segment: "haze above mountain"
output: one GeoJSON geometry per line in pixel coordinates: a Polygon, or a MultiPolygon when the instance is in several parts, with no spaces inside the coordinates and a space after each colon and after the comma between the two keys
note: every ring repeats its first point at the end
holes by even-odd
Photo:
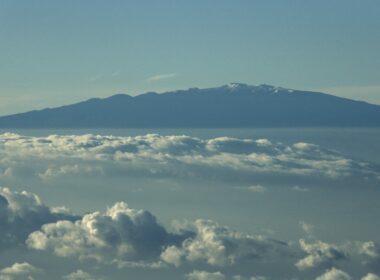
{"type": "Polygon", "coordinates": [[[104,99],[95,98],[75,104],[0,117],[0,128],[152,128],[209,127],[286,127],[309,126],[359,126],[363,127],[380,126],[380,106],[321,93],[293,90],[267,85],[254,86],[237,83],[232,83],[221,87],[201,89],[193,88],[158,94],[154,92],[150,92],[133,97],[126,94],[117,94],[104,99]]]}

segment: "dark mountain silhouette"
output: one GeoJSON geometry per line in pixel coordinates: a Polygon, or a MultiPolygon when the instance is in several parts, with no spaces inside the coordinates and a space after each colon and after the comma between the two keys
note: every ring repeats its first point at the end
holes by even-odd
{"type": "Polygon", "coordinates": [[[124,94],[119,94],[103,99],[96,98],[70,105],[0,117],[0,128],[129,128],[202,127],[284,127],[307,126],[360,126],[365,127],[380,126],[380,106],[321,93],[285,89],[268,85],[252,86],[234,83],[222,87],[203,89],[194,88],[159,94],[152,92],[132,97],[124,94]]]}

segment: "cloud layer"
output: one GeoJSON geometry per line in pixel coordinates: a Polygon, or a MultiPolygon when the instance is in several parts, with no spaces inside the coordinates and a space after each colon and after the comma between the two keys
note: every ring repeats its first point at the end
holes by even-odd
{"type": "Polygon", "coordinates": [[[44,180],[52,179],[63,176],[102,176],[106,175],[129,176],[139,174],[155,177],[175,177],[190,178],[197,177],[214,178],[218,180],[227,180],[232,177],[245,178],[252,178],[256,175],[269,177],[278,176],[287,176],[325,178],[329,179],[349,176],[374,177],[379,176],[377,171],[368,164],[351,160],[336,152],[323,149],[316,145],[307,143],[296,143],[292,145],[287,145],[280,143],[274,143],[267,139],[260,139],[256,140],[222,137],[205,140],[188,136],[165,136],[154,134],[149,134],[144,136],[126,137],[91,135],[75,135],[67,136],[52,135],[45,137],[29,137],[8,133],[0,135],[0,178],[34,176],[44,180]]]}
{"type": "MultiPolygon", "coordinates": [[[[261,235],[253,235],[233,230],[214,221],[202,219],[181,222],[175,221],[171,227],[166,227],[159,223],[154,215],[148,211],[131,208],[124,202],[118,202],[104,212],[97,211],[81,215],[74,215],[62,206],[57,208],[46,206],[37,195],[27,192],[16,192],[6,188],[0,188],[1,249],[23,248],[31,254],[43,252],[64,260],[78,260],[84,265],[92,262],[92,266],[108,266],[121,269],[189,270],[182,276],[188,279],[266,279],[267,275],[257,276],[231,274],[228,270],[237,271],[246,266],[259,268],[261,265],[273,267],[282,267],[289,276],[306,273],[316,274],[317,280],[338,279],[353,279],[343,267],[347,268],[351,264],[366,272],[361,278],[367,280],[378,279],[376,274],[380,257],[380,245],[373,241],[347,241],[341,244],[332,244],[317,240],[307,230],[308,240],[302,239],[297,243],[278,240],[261,235]]],[[[47,267],[37,268],[28,262],[15,262],[12,266],[1,268],[0,279],[32,279],[32,275],[48,271],[47,267]]],[[[94,276],[82,269],[62,275],[63,279],[101,279],[102,277],[94,276]]]]}

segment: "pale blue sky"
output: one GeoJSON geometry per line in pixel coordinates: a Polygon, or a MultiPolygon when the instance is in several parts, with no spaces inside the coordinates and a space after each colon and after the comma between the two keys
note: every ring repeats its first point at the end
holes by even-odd
{"type": "Polygon", "coordinates": [[[64,0],[0,0],[0,115],[32,109],[71,103],[92,97],[104,97],[121,92],[136,94],[152,90],[161,91],[194,87],[206,87],[217,86],[234,81],[255,84],[263,83],[298,89],[319,90],[380,104],[380,0],[321,0],[317,1],[299,0],[190,0],[131,1],[123,0],[64,0]]]}

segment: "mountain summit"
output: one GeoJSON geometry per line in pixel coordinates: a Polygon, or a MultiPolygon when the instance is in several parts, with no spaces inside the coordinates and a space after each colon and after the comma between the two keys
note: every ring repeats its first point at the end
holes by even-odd
{"type": "Polygon", "coordinates": [[[152,128],[211,127],[284,127],[317,126],[360,126],[365,127],[380,126],[380,106],[321,93],[287,89],[268,85],[253,86],[240,83],[232,83],[221,87],[201,89],[197,88],[161,93],[150,92],[136,96],[121,94],[114,95],[104,99],[94,98],[75,104],[0,117],[0,128],[152,128]]]}

